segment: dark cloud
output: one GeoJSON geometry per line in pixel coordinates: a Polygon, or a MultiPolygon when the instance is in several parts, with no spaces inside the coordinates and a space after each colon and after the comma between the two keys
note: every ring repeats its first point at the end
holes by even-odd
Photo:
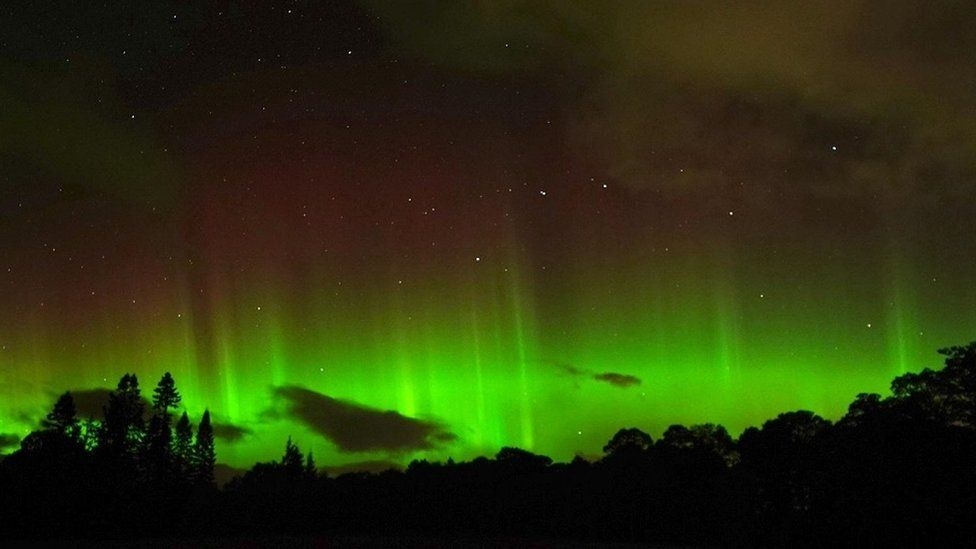
{"type": "Polygon", "coordinates": [[[560,364],[559,367],[568,374],[572,376],[580,377],[588,375],[585,371],[570,364],[560,364]]]}
{"type": "Polygon", "coordinates": [[[215,437],[229,443],[234,443],[239,441],[252,434],[251,430],[245,427],[228,423],[214,423],[213,428],[215,437]]]}
{"type": "Polygon", "coordinates": [[[39,418],[43,416],[43,414],[39,415],[33,410],[29,411],[25,410],[18,410],[13,412],[12,417],[16,422],[28,425],[39,423],[39,418]]]}
{"type": "MultiPolygon", "coordinates": [[[[110,84],[114,79],[110,70],[98,64],[77,59],[56,70],[25,69],[0,62],[0,94],[4,97],[5,107],[0,114],[0,127],[4,127],[4,135],[0,137],[0,191],[11,191],[45,182],[44,186],[56,189],[62,187],[77,199],[90,193],[120,199],[128,203],[152,205],[158,207],[171,205],[178,197],[180,174],[155,138],[151,123],[121,104],[110,84]]],[[[15,193],[13,197],[28,196],[32,202],[53,202],[69,198],[43,191],[40,197],[31,192],[15,193]]]]}
{"type": "MultiPolygon", "coordinates": [[[[114,390],[106,388],[92,388],[90,389],[79,389],[70,391],[76,407],[77,413],[77,417],[82,420],[92,418],[97,420],[103,418],[104,414],[104,407],[109,403],[109,396],[114,390]]],[[[151,407],[151,402],[143,396],[142,400],[147,414],[151,407]]],[[[59,394],[54,396],[55,400],[59,394]]]]}
{"type": "Polygon", "coordinates": [[[104,388],[94,388],[90,389],[80,389],[70,391],[76,407],[78,418],[83,419],[91,418],[98,419],[102,418],[104,414],[103,406],[107,406],[112,389],[104,388]]]}
{"type": "Polygon", "coordinates": [[[605,382],[618,387],[624,388],[642,383],[641,379],[633,375],[623,374],[612,372],[607,372],[594,375],[593,379],[598,381],[605,382]]]}
{"type": "Polygon", "coordinates": [[[457,437],[438,423],[405,416],[395,411],[384,411],[342,400],[297,386],[274,387],[274,396],[285,405],[284,414],[300,422],[333,442],[341,452],[355,452],[376,451],[397,452],[430,449],[441,444],[454,441],[457,437]]]}
{"type": "Polygon", "coordinates": [[[677,195],[740,198],[775,205],[769,197],[792,193],[826,197],[848,196],[910,204],[920,197],[971,196],[976,192],[976,128],[969,121],[976,108],[976,4],[969,2],[901,0],[854,0],[850,2],[795,2],[789,1],[714,3],[660,2],[617,2],[594,5],[563,0],[517,0],[496,3],[420,1],[408,6],[370,0],[365,3],[379,15],[393,43],[404,53],[449,67],[478,68],[527,75],[526,69],[537,68],[540,79],[563,75],[552,87],[579,90],[578,101],[566,104],[570,141],[581,157],[596,160],[613,180],[634,189],[677,195]],[[429,33],[431,20],[444,32],[429,33]]]}
{"type": "Polygon", "coordinates": [[[13,449],[18,445],[20,441],[20,437],[14,434],[10,433],[0,433],[0,451],[5,451],[13,449]]]}
{"type": "Polygon", "coordinates": [[[634,375],[611,372],[594,372],[582,369],[570,364],[559,364],[558,367],[569,375],[579,379],[589,379],[609,384],[617,387],[624,388],[641,384],[642,380],[634,375]]]}

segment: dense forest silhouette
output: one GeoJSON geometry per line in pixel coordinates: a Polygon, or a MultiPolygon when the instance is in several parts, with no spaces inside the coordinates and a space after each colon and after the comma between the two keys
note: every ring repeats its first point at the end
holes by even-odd
{"type": "Polygon", "coordinates": [[[295,535],[307,539],[338,539],[344,536],[415,536],[445,539],[484,538],[539,540],[647,541],[685,544],[771,546],[816,545],[974,546],[976,534],[976,344],[939,350],[945,357],[945,368],[901,375],[891,383],[891,396],[860,394],[835,424],[809,411],[791,411],[744,431],[736,441],[721,425],[670,426],[657,441],[637,428],[620,429],[604,446],[602,459],[591,462],[579,457],[566,464],[517,448],[503,448],[492,458],[480,457],[468,462],[413,461],[405,470],[328,476],[289,438],[281,460],[258,464],[219,489],[214,478],[216,452],[210,414],[205,411],[195,429],[186,413],[173,420],[181,399],[172,376],[164,374],[148,402],[142,397],[136,375],[125,374],[108,397],[101,420],[79,420],[71,393],[62,394],[37,430],[21,440],[20,448],[0,462],[0,536],[9,539],[262,539],[295,535]]]}

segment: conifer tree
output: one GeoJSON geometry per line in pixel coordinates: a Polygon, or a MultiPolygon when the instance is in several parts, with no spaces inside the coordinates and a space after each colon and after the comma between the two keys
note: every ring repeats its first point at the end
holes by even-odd
{"type": "Polygon", "coordinates": [[[177,406],[181,401],[181,397],[175,386],[175,382],[170,372],[165,372],[154,390],[153,401],[153,405],[154,411],[161,414],[168,415],[168,410],[177,406]]]}
{"type": "Polygon", "coordinates": [[[171,418],[169,409],[179,404],[181,400],[179,393],[176,389],[174,380],[170,373],[166,372],[162,377],[154,390],[153,401],[153,414],[150,421],[148,432],[147,463],[151,476],[158,480],[163,480],[172,476],[175,464],[172,453],[172,437],[171,418]]]}
{"type": "Polygon", "coordinates": [[[310,450],[306,457],[304,469],[304,474],[307,479],[312,480],[316,479],[318,475],[317,468],[316,464],[314,460],[313,454],[310,450]]]}
{"type": "Polygon", "coordinates": [[[193,435],[192,426],[185,410],[175,425],[175,432],[172,447],[172,451],[174,459],[179,470],[184,474],[188,472],[192,461],[193,443],[193,435]]]}
{"type": "Polygon", "coordinates": [[[286,443],[285,452],[282,459],[282,467],[288,478],[296,479],[301,477],[305,469],[304,457],[298,446],[292,440],[290,436],[286,443]]]}
{"type": "Polygon", "coordinates": [[[136,453],[141,445],[144,433],[144,404],[141,397],[137,376],[133,374],[125,374],[120,380],[115,391],[110,394],[108,404],[104,409],[105,417],[100,430],[98,447],[101,452],[113,460],[120,459],[134,466],[136,453]]]}
{"type": "Polygon", "coordinates": [[[72,438],[76,437],[78,433],[79,422],[76,416],[76,408],[73,397],[70,392],[65,392],[59,397],[54,406],[52,411],[47,415],[43,423],[45,427],[72,438]]]}
{"type": "Polygon", "coordinates": [[[216,456],[213,429],[209,410],[205,410],[198,428],[197,434],[192,453],[192,479],[196,484],[205,485],[215,485],[214,469],[216,462],[216,456]]]}

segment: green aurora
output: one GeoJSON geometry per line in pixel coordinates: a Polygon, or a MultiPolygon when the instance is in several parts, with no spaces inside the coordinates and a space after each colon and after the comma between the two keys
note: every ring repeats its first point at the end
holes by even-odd
{"type": "Polygon", "coordinates": [[[787,2],[757,18],[754,7],[678,10],[626,4],[599,12],[585,3],[525,1],[451,8],[420,2],[423,17],[366,1],[331,23],[346,30],[290,27],[262,11],[225,21],[215,13],[183,13],[139,37],[108,34],[65,47],[10,33],[12,48],[0,65],[0,268],[0,436],[28,434],[62,391],[110,390],[125,372],[137,373],[146,396],[165,370],[172,373],[193,421],[209,407],[218,425],[218,460],[239,468],[278,457],[289,435],[323,464],[471,457],[515,445],[562,460],[595,455],[618,428],[636,426],[657,436],[670,424],[723,423],[734,435],[783,411],[805,409],[836,419],[859,392],[884,392],[895,375],[941,364],[935,349],[972,340],[976,327],[976,190],[972,118],[973,67],[952,54],[952,29],[970,20],[957,14],[943,24],[896,9],[882,26],[873,10],[844,9],[832,20],[787,2]],[[364,434],[355,417],[418,427],[410,438],[364,434]],[[266,20],[280,31],[257,38],[234,29],[266,20]],[[315,420],[331,409],[355,418],[339,427],[315,420]],[[440,21],[448,30],[435,37],[414,22],[440,21]]]}

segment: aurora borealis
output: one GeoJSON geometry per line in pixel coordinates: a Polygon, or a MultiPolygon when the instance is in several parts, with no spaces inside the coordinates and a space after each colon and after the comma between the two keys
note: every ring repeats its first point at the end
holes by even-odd
{"type": "Polygon", "coordinates": [[[65,389],[80,393],[111,388],[123,373],[136,372],[147,395],[164,371],[171,371],[194,421],[209,407],[218,426],[218,460],[240,468],[278,456],[289,434],[323,464],[465,458],[516,445],[561,460],[596,454],[617,428],[636,426],[656,436],[671,423],[721,422],[733,434],[786,410],[805,408],[835,419],[859,392],[883,392],[894,375],[941,363],[935,349],[972,340],[976,326],[976,37],[976,10],[966,2],[717,3],[508,1],[494,2],[290,2],[257,7],[225,1],[206,8],[161,1],[154,9],[3,7],[0,22],[0,436],[14,447],[65,389]]]}

